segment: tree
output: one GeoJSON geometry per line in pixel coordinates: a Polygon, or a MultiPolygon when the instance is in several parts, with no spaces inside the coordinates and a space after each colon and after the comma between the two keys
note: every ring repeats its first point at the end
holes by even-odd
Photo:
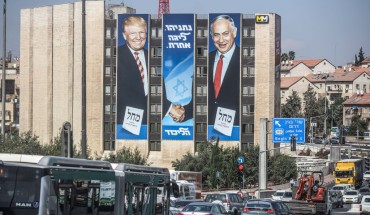
{"type": "Polygon", "coordinates": [[[360,116],[359,114],[355,114],[351,119],[351,125],[349,127],[349,135],[357,136],[357,130],[359,136],[363,136],[363,134],[367,129],[367,124],[365,120],[361,120],[360,116]]]}
{"type": "Polygon", "coordinates": [[[289,51],[289,55],[288,53],[289,57],[289,60],[294,60],[295,58],[295,52],[293,51],[289,51]]]}
{"type": "Polygon", "coordinates": [[[365,53],[363,51],[362,47],[361,47],[359,52],[358,55],[358,64],[359,64],[366,58],[364,57],[365,53]]]}
{"type": "Polygon", "coordinates": [[[285,183],[291,178],[296,178],[298,173],[297,174],[297,169],[296,164],[294,158],[288,156],[283,154],[279,154],[270,158],[268,164],[269,162],[268,175],[268,179],[274,183],[279,183],[277,184],[285,183]]]}
{"type": "MultiPolygon", "coordinates": [[[[310,120],[308,120],[312,117],[316,117],[319,116],[319,111],[318,113],[319,108],[318,107],[318,103],[316,97],[316,93],[310,85],[309,84],[307,91],[303,93],[304,98],[303,98],[305,106],[304,107],[304,114],[306,119],[306,132],[308,133],[310,130],[310,124],[309,126],[310,120]]],[[[308,136],[307,134],[306,136],[308,136]]]]}
{"type": "Polygon", "coordinates": [[[355,62],[354,63],[356,67],[357,65],[358,67],[359,63],[356,53],[355,55],[355,62]]]}
{"type": "Polygon", "coordinates": [[[119,150],[116,152],[112,152],[107,156],[102,158],[101,160],[103,160],[107,161],[111,163],[126,163],[140,165],[145,165],[149,166],[149,163],[147,162],[147,158],[143,157],[137,147],[133,149],[133,150],[129,148],[123,147],[123,148],[119,150]]]}
{"type": "Polygon", "coordinates": [[[289,58],[287,53],[282,53],[281,57],[281,61],[287,61],[289,58]]]}
{"type": "Polygon", "coordinates": [[[343,124],[343,107],[342,103],[346,100],[344,98],[340,97],[335,99],[333,104],[331,105],[329,109],[329,113],[332,113],[328,115],[328,121],[331,122],[332,126],[338,127],[343,124]]]}
{"type": "Polygon", "coordinates": [[[293,91],[291,95],[286,99],[286,103],[282,105],[281,112],[281,116],[285,118],[298,118],[302,116],[301,109],[301,99],[296,91],[293,91]]]}

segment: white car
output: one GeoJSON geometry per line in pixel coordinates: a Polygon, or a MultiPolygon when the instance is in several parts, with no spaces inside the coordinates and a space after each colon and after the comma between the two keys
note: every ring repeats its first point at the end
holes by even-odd
{"type": "Polygon", "coordinates": [[[370,181],[370,171],[365,171],[365,173],[363,175],[363,180],[368,181],[370,181]]]}
{"type": "Polygon", "coordinates": [[[366,195],[364,196],[363,196],[360,207],[360,210],[361,214],[370,214],[370,195],[366,195]]]}
{"type": "Polygon", "coordinates": [[[341,191],[343,195],[344,195],[344,194],[347,190],[351,190],[351,188],[349,184],[338,184],[334,186],[330,189],[332,190],[341,191]]]}
{"type": "Polygon", "coordinates": [[[292,200],[292,191],[282,190],[278,190],[272,195],[272,199],[277,200],[288,201],[292,200]]]}
{"type": "Polygon", "coordinates": [[[348,190],[344,193],[343,198],[343,203],[360,203],[361,199],[361,196],[358,190],[348,190]]]}

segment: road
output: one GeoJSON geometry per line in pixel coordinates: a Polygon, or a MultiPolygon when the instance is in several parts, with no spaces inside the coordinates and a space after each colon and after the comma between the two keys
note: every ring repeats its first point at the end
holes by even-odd
{"type": "Polygon", "coordinates": [[[360,214],[359,206],[361,205],[357,204],[345,204],[343,208],[333,209],[333,213],[332,213],[333,215],[342,214],[353,215],[358,214],[356,215],[360,214]]]}

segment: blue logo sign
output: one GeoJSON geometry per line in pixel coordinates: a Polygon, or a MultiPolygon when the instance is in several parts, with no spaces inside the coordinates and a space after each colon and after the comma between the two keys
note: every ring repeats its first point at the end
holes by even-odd
{"type": "Polygon", "coordinates": [[[292,134],[296,137],[296,142],[299,143],[305,143],[305,119],[303,118],[273,118],[272,133],[272,138],[274,143],[286,142],[290,142],[292,134]]]}
{"type": "Polygon", "coordinates": [[[237,160],[238,164],[243,164],[244,162],[244,157],[243,156],[239,156],[237,160]]]}

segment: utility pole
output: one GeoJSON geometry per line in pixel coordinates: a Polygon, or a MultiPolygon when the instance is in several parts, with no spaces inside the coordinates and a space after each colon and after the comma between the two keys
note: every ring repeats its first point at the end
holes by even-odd
{"type": "Polygon", "coordinates": [[[86,159],[87,157],[87,153],[86,122],[86,22],[85,18],[86,14],[85,7],[86,3],[86,0],[82,0],[82,115],[82,119],[81,144],[82,158],[86,159]]]}
{"type": "Polygon", "coordinates": [[[325,102],[324,117],[324,141],[326,141],[327,135],[327,89],[326,85],[327,81],[327,77],[325,80],[325,102]]]}
{"type": "Polygon", "coordinates": [[[263,190],[267,189],[267,154],[262,152],[266,152],[267,150],[267,118],[261,118],[260,121],[260,142],[259,165],[259,190],[263,190]]]}
{"type": "Polygon", "coordinates": [[[6,0],[4,0],[3,7],[3,50],[2,69],[2,113],[1,132],[3,140],[2,142],[4,143],[5,139],[5,110],[6,112],[5,103],[5,94],[6,76],[6,0]]]}

